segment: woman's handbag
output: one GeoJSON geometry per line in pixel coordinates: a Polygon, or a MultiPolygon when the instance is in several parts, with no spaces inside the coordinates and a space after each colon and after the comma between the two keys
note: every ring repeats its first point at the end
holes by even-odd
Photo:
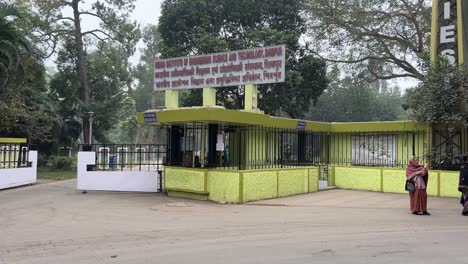
{"type": "Polygon", "coordinates": [[[416,191],[416,187],[414,182],[411,180],[406,180],[405,189],[406,191],[410,192],[414,192],[416,191]]]}

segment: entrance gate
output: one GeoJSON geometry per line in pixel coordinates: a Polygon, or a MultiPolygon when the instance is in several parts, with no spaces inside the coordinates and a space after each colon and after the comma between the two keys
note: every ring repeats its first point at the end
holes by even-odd
{"type": "Polygon", "coordinates": [[[78,154],[78,176],[77,181],[79,190],[121,191],[144,192],[159,192],[163,191],[164,174],[163,172],[167,157],[167,144],[95,144],[93,145],[80,145],[81,150],[78,154]]]}

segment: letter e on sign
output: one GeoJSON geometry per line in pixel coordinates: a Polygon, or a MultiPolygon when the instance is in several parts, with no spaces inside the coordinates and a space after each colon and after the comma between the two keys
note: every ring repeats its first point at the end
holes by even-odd
{"type": "Polygon", "coordinates": [[[440,43],[442,44],[449,43],[454,43],[455,41],[455,25],[448,25],[450,26],[445,26],[441,27],[440,43]]]}

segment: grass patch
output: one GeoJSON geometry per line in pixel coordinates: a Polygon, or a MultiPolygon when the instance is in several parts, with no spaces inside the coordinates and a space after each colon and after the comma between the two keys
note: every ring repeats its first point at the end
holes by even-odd
{"type": "Polygon", "coordinates": [[[58,181],[62,180],[75,179],[77,175],[76,167],[68,170],[55,170],[47,168],[39,168],[38,171],[38,179],[45,180],[51,180],[58,181]]]}

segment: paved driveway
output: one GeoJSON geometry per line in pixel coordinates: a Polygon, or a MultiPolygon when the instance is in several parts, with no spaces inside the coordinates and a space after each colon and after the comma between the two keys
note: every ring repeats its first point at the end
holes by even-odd
{"type": "Polygon", "coordinates": [[[241,205],[220,205],[212,203],[169,198],[159,194],[109,193],[92,193],[82,194],[74,190],[75,181],[68,181],[4,191],[0,191],[0,263],[166,263],[353,263],[468,263],[468,218],[460,215],[461,208],[455,199],[429,198],[430,217],[410,215],[408,208],[409,198],[405,195],[337,190],[241,205]]]}

